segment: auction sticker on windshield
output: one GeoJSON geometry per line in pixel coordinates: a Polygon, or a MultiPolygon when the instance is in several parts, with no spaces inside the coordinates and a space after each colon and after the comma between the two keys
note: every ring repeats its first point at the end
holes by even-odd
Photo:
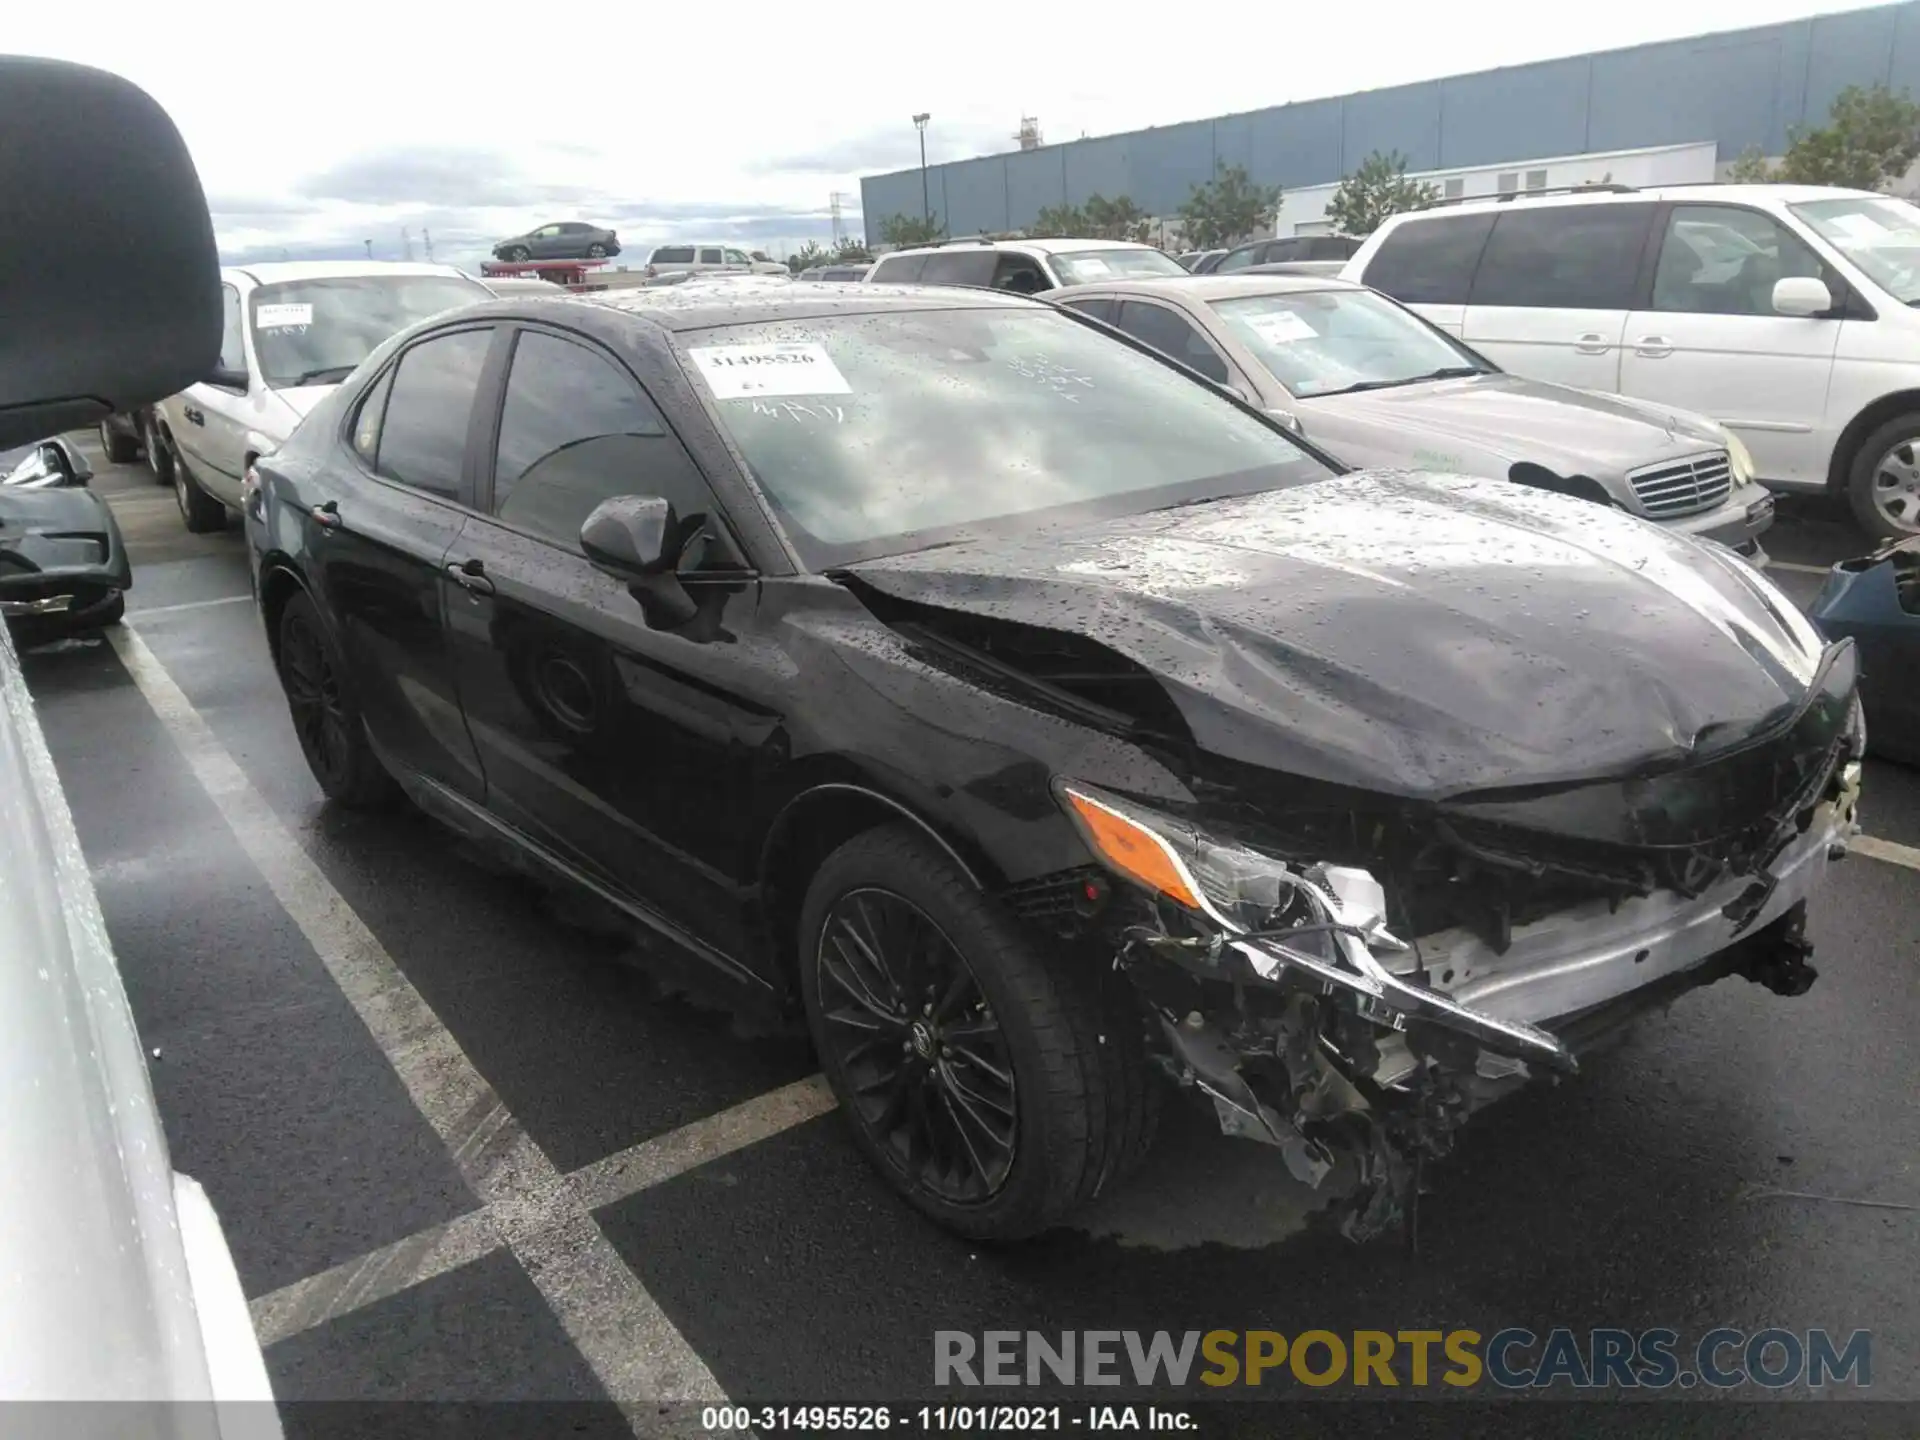
{"type": "Polygon", "coordinates": [[[275,303],[259,305],[256,312],[256,327],[263,330],[292,328],[308,326],[312,323],[314,306],[310,303],[275,303]]]}
{"type": "Polygon", "coordinates": [[[688,351],[716,399],[832,395],[852,394],[851,387],[821,344],[810,342],[782,342],[720,346],[693,347],[688,351]]]}
{"type": "Polygon", "coordinates": [[[1249,317],[1249,324],[1261,338],[1269,343],[1281,345],[1318,338],[1318,332],[1298,313],[1289,309],[1249,317]]]}

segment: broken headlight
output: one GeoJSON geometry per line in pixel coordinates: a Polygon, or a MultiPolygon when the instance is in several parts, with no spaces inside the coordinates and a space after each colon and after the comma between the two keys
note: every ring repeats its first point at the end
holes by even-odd
{"type": "Polygon", "coordinates": [[[1400,1027],[1413,1015],[1460,1030],[1496,1051],[1571,1069],[1572,1057],[1556,1039],[1535,1027],[1482,1014],[1387,971],[1373,952],[1409,948],[1386,929],[1386,896],[1380,883],[1366,870],[1326,865],[1297,866],[1203,833],[1183,821],[1080,784],[1055,781],[1055,793],[1096,857],[1121,877],[1212,922],[1218,931],[1209,948],[1214,955],[1231,948],[1268,981],[1290,968],[1354,995],[1363,1015],[1400,1027]]]}

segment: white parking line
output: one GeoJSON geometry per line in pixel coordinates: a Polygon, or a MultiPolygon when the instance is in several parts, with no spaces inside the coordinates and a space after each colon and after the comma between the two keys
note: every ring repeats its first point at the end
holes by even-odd
{"type": "Polygon", "coordinates": [[[159,616],[198,610],[231,604],[251,601],[253,597],[249,594],[243,594],[196,601],[142,608],[129,609],[127,615],[128,621],[137,621],[159,616]]]}
{"type": "Polygon", "coordinates": [[[659,1404],[677,1401],[725,1401],[719,1384],[574,1196],[565,1178],[521,1127],[387,952],[284,826],[135,630],[124,626],[108,632],[115,650],[239,843],[355,1009],[422,1115],[434,1129],[511,1249],[608,1395],[621,1405],[636,1434],[651,1434],[660,1425],[659,1404]]]}
{"type": "MultiPolygon", "coordinates": [[[[267,1346],[485,1257],[507,1243],[490,1209],[470,1212],[252,1300],[250,1309],[262,1344],[267,1346]]],[[[570,1172],[565,1181],[580,1209],[593,1211],[830,1111],[835,1104],[823,1077],[815,1075],[570,1172]]]]}
{"type": "Polygon", "coordinates": [[[1901,866],[1920,873],[1920,848],[1861,834],[1849,841],[1849,847],[1852,852],[1880,861],[1901,866]]]}

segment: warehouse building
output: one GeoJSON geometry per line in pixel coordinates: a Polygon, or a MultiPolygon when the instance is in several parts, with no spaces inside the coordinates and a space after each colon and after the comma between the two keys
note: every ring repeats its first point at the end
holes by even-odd
{"type": "MultiPolygon", "coordinates": [[[[955,235],[1019,230],[1046,207],[1127,195],[1148,214],[1166,218],[1222,163],[1242,165],[1256,182],[1285,188],[1278,233],[1318,230],[1331,189],[1371,152],[1399,150],[1417,172],[1450,193],[1483,194],[1576,182],[1543,177],[1611,170],[1617,184],[1641,175],[1667,183],[1706,179],[1751,146],[1779,156],[1793,127],[1823,123],[1834,97],[1847,85],[1882,83],[1920,95],[1920,0],[1561,59],[931,166],[926,177],[929,207],[955,235]]],[[[870,245],[886,216],[922,213],[922,176],[917,168],[862,179],[862,209],[870,245]]]]}

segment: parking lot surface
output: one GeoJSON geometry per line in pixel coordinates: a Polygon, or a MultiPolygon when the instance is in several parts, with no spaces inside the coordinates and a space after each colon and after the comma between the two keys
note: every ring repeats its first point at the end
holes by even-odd
{"type": "MultiPolygon", "coordinates": [[[[351,814],[325,807],[298,750],[251,602],[241,534],[188,536],[168,491],[82,442],[127,535],[137,572],[127,623],[106,638],[37,650],[24,662],[96,882],[144,1040],[176,1167],[202,1181],[223,1219],[282,1400],[575,1400],[583,1433],[648,1431],[654,1398],[817,1403],[957,1397],[934,1386],[935,1330],[1453,1329],[1643,1327],[1872,1331],[1874,1397],[1920,1401],[1920,774],[1870,763],[1863,817],[1875,844],[1843,863],[1811,916],[1821,980],[1799,1001],[1733,980],[1685,998],[1568,1084],[1525,1091],[1467,1129],[1453,1158],[1429,1171],[1417,1254],[1391,1242],[1360,1249],[1309,1224],[1310,1202],[1269,1149],[1218,1137],[1207,1117],[1174,1110],[1142,1175],[1070,1230],[997,1252],[937,1232],[892,1197],[845,1142],[803,1039],[759,1033],[658,978],[556,901],[493,871],[420,816],[351,814]]],[[[1826,563],[1864,547],[1836,513],[1791,503],[1769,543],[1782,587],[1805,603],[1826,563]]],[[[1371,1433],[1385,1420],[1370,1404],[1318,1408],[1315,1431],[1371,1433]]],[[[466,1418],[460,1433],[524,1428],[497,1414],[466,1418]]]]}

